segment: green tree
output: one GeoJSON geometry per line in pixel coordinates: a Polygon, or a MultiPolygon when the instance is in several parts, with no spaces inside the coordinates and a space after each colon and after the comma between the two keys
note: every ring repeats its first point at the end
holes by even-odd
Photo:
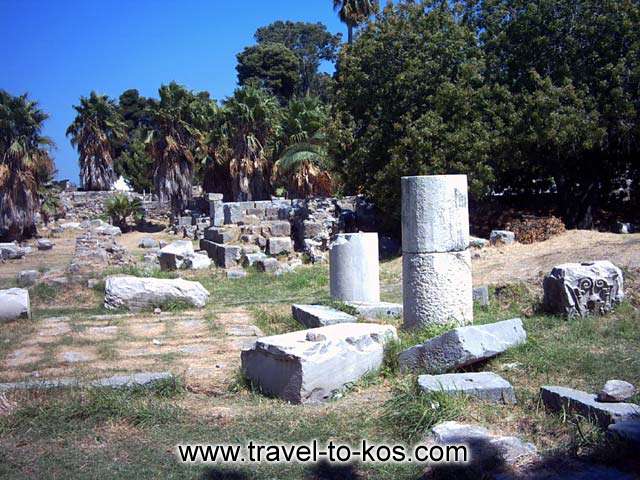
{"type": "Polygon", "coordinates": [[[110,217],[112,224],[120,228],[124,232],[129,231],[128,220],[131,217],[136,223],[140,223],[144,217],[144,209],[141,200],[138,198],[130,198],[124,194],[116,194],[108,200],[105,206],[105,213],[110,217]]]}
{"type": "Polygon", "coordinates": [[[239,88],[235,91],[234,95],[225,101],[223,109],[230,151],[228,164],[233,199],[237,201],[260,200],[269,198],[272,192],[270,180],[273,163],[273,142],[279,135],[281,110],[277,99],[264,90],[255,86],[250,85],[239,88]]]}
{"type": "Polygon", "coordinates": [[[55,169],[50,153],[54,143],[42,134],[43,127],[48,115],[38,107],[37,102],[29,99],[27,95],[13,96],[4,90],[0,90],[0,238],[7,240],[17,240],[36,234],[35,216],[39,208],[39,191],[46,180],[52,176],[55,169]]]}
{"type": "Polygon", "coordinates": [[[192,183],[197,165],[207,161],[209,148],[207,144],[206,129],[212,116],[216,114],[217,108],[214,101],[210,100],[206,92],[196,94],[173,82],[168,85],[161,86],[159,90],[160,99],[148,108],[152,127],[147,138],[148,151],[154,162],[154,176],[155,189],[160,199],[170,201],[173,213],[181,214],[192,195],[192,183]]]}
{"type": "Polygon", "coordinates": [[[72,145],[77,148],[79,155],[81,186],[86,190],[109,190],[115,181],[114,161],[115,151],[119,142],[125,137],[126,127],[115,103],[105,95],[101,95],[91,92],[90,97],[80,97],[80,105],[74,106],[77,114],[72,124],[68,127],[66,135],[70,137],[72,145]]]}
{"type": "Polygon", "coordinates": [[[347,25],[348,33],[348,43],[352,45],[353,39],[353,32],[354,28],[365,22],[373,15],[379,12],[379,4],[377,0],[333,0],[333,7],[338,13],[340,20],[347,25]]]}
{"type": "Polygon", "coordinates": [[[469,175],[471,190],[476,196],[485,194],[494,174],[488,163],[495,140],[494,117],[491,101],[495,93],[485,86],[483,79],[485,69],[482,51],[477,44],[474,31],[458,21],[454,12],[445,4],[430,10],[418,2],[387,6],[377,21],[364,30],[350,48],[342,53],[338,63],[335,115],[339,125],[332,127],[332,155],[336,161],[347,191],[366,194],[375,199],[390,227],[399,225],[400,215],[400,176],[407,175],[464,173],[469,175]]]}
{"type": "Polygon", "coordinates": [[[312,97],[292,100],[283,112],[279,140],[276,153],[277,159],[274,166],[273,179],[274,184],[282,183],[291,197],[302,198],[313,196],[330,196],[333,192],[333,179],[329,172],[330,166],[330,159],[327,151],[326,132],[326,127],[328,123],[328,113],[327,108],[318,98],[312,97]]]}
{"type": "Polygon", "coordinates": [[[153,160],[146,150],[145,140],[148,131],[151,127],[151,119],[149,113],[149,107],[153,105],[153,100],[142,97],[136,89],[128,89],[119,96],[118,108],[126,125],[126,135],[119,144],[117,150],[117,157],[114,163],[114,168],[117,175],[123,177],[136,192],[151,192],[154,187],[152,174],[153,170],[153,160]]]}
{"type": "Polygon", "coordinates": [[[277,21],[267,26],[259,28],[254,36],[258,44],[282,44],[295,54],[299,62],[299,84],[298,93],[302,95],[312,94],[317,95],[323,94],[323,76],[318,71],[321,61],[335,62],[337,55],[337,50],[340,43],[341,34],[334,35],[329,32],[323,23],[315,23],[284,21],[277,21]]]}
{"type": "Polygon", "coordinates": [[[295,92],[300,82],[299,64],[298,57],[288,48],[282,44],[276,43],[265,43],[245,48],[237,57],[238,63],[236,68],[238,73],[238,81],[240,85],[255,84],[271,92],[283,101],[290,99],[295,92]]]}
{"type": "Polygon", "coordinates": [[[510,93],[514,114],[508,123],[502,147],[496,152],[500,186],[536,192],[540,185],[552,184],[557,188],[567,223],[571,226],[592,227],[592,211],[603,202],[620,181],[632,176],[638,168],[640,85],[640,3],[632,1],[567,0],[487,0],[462,2],[466,21],[475,28],[487,58],[487,81],[501,85],[510,93]]]}

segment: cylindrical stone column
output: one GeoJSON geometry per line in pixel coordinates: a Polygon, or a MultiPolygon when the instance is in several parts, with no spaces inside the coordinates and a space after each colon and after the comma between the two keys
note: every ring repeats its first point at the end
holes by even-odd
{"type": "Polygon", "coordinates": [[[471,263],[469,249],[469,227],[467,179],[466,175],[440,175],[430,176],[402,177],[403,306],[404,328],[413,329],[436,324],[450,324],[463,325],[473,322],[473,310],[471,263]]]}
{"type": "Polygon", "coordinates": [[[348,233],[346,234],[338,234],[330,247],[330,294],[333,299],[348,302],[359,302],[372,303],[380,301],[378,245],[378,233],[348,233]]]}

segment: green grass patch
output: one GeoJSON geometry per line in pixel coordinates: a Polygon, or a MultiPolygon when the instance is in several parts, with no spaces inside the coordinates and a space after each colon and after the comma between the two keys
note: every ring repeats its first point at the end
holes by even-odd
{"type": "Polygon", "coordinates": [[[252,308],[251,311],[255,324],[260,328],[265,335],[275,335],[303,329],[304,327],[295,320],[291,314],[265,307],[259,308],[252,308]]]}

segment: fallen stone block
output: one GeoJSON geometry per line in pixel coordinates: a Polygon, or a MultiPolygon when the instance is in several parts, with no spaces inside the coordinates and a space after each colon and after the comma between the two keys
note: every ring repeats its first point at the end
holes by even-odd
{"type": "Polygon", "coordinates": [[[215,255],[214,260],[217,266],[223,268],[230,268],[238,266],[239,261],[241,257],[241,253],[242,247],[235,245],[215,244],[215,255]]]}
{"type": "Polygon", "coordinates": [[[271,257],[266,258],[262,259],[256,261],[255,264],[258,271],[268,273],[275,273],[279,270],[280,266],[280,262],[276,259],[271,257]]]}
{"type": "Polygon", "coordinates": [[[145,237],[140,240],[138,247],[141,248],[146,249],[159,248],[159,242],[153,238],[149,237],[145,237]]]}
{"type": "Polygon", "coordinates": [[[398,318],[402,317],[403,308],[402,304],[386,302],[346,302],[347,305],[353,308],[357,311],[358,315],[366,319],[377,319],[398,318]]]}
{"type": "Polygon", "coordinates": [[[292,307],[292,315],[299,323],[309,328],[314,328],[341,323],[353,323],[357,322],[357,318],[346,313],[324,305],[306,305],[294,304],[292,307]]]}
{"type": "Polygon", "coordinates": [[[0,243],[0,259],[21,259],[26,255],[27,251],[23,248],[14,243],[0,243]]]}
{"type": "Polygon", "coordinates": [[[471,460],[475,466],[493,468],[504,464],[513,465],[528,457],[537,457],[537,450],[535,446],[516,437],[510,436],[493,435],[484,427],[451,421],[447,421],[434,426],[432,430],[423,443],[427,445],[448,445],[463,444],[469,447],[471,460]]]}
{"type": "Polygon", "coordinates": [[[204,233],[204,238],[215,243],[221,244],[234,242],[238,240],[240,231],[237,227],[233,226],[226,227],[211,227],[206,229],[204,233]]]}
{"type": "Polygon", "coordinates": [[[110,236],[119,236],[123,233],[119,227],[110,225],[106,224],[108,225],[103,225],[92,229],[93,232],[99,235],[110,236]]]}
{"type": "Polygon", "coordinates": [[[159,259],[161,270],[166,271],[171,271],[183,268],[186,259],[194,255],[194,251],[192,242],[188,240],[181,240],[172,243],[162,248],[159,254],[159,259]]]}
{"type": "Polygon", "coordinates": [[[198,282],[189,281],[181,279],[170,279],[142,278],[130,276],[111,276],[106,278],[105,291],[105,308],[110,309],[126,309],[135,311],[163,306],[171,302],[184,302],[199,308],[204,307],[209,296],[209,292],[198,282]]]}
{"type": "Polygon", "coordinates": [[[495,246],[506,245],[510,245],[515,243],[515,233],[510,231],[504,230],[493,230],[490,235],[490,241],[491,245],[495,246]]]}
{"type": "Polygon", "coordinates": [[[262,260],[268,258],[267,255],[261,252],[258,252],[254,253],[245,253],[243,256],[242,261],[242,265],[246,268],[254,265],[257,261],[262,260]]]}
{"type": "Polygon", "coordinates": [[[606,428],[611,424],[624,420],[631,419],[640,415],[640,406],[629,403],[617,403],[599,402],[596,395],[573,389],[560,386],[543,386],[540,391],[542,400],[547,409],[554,412],[559,412],[564,411],[568,413],[577,413],[585,417],[596,421],[602,428],[606,428]]]}
{"type": "Polygon", "coordinates": [[[241,355],[242,367],[245,376],[266,394],[281,398],[292,403],[317,403],[327,401],[346,386],[368,373],[379,369],[383,360],[385,344],[396,337],[395,327],[390,326],[360,323],[345,323],[262,338],[256,341],[251,349],[243,351],[241,355]]]}
{"type": "Polygon", "coordinates": [[[36,243],[37,247],[37,249],[43,251],[52,249],[54,244],[51,240],[45,239],[38,239],[36,243]]]}
{"type": "Polygon", "coordinates": [[[636,392],[635,386],[628,382],[620,380],[610,380],[605,383],[603,388],[598,395],[598,401],[603,402],[624,402],[634,396],[636,392]]]}
{"type": "Polygon", "coordinates": [[[0,323],[21,319],[31,319],[30,300],[28,290],[19,288],[12,288],[10,289],[0,290],[0,323]]]}
{"type": "Polygon", "coordinates": [[[208,257],[207,253],[194,253],[194,255],[186,258],[184,262],[184,267],[188,269],[196,270],[200,270],[209,269],[212,264],[212,260],[208,257]]]}
{"type": "Polygon", "coordinates": [[[39,275],[39,272],[36,270],[25,270],[18,272],[16,279],[18,287],[24,288],[29,287],[35,285],[39,275]]]}
{"type": "Polygon", "coordinates": [[[285,254],[289,253],[293,251],[292,242],[290,237],[270,237],[268,240],[267,248],[269,255],[278,255],[285,254]]]}
{"type": "Polygon", "coordinates": [[[543,283],[544,293],[543,303],[546,310],[551,313],[566,315],[570,317],[578,316],[582,317],[593,314],[600,315],[608,313],[624,299],[622,270],[609,261],[593,261],[595,262],[573,263],[562,264],[553,268],[550,274],[546,276],[543,283]]]}
{"type": "Polygon", "coordinates": [[[267,234],[272,237],[291,237],[291,226],[290,222],[286,221],[272,221],[265,227],[263,227],[263,232],[267,229],[267,234]]]}
{"type": "Polygon", "coordinates": [[[477,237],[471,236],[470,235],[469,244],[470,247],[480,249],[486,247],[489,243],[489,241],[485,239],[477,237]]]}
{"type": "Polygon", "coordinates": [[[512,385],[507,381],[495,373],[489,372],[473,372],[469,373],[459,373],[436,375],[422,375],[418,377],[418,384],[424,393],[443,392],[449,394],[462,394],[472,396],[487,401],[497,403],[512,404],[516,404],[516,398],[512,385]]]}
{"type": "Polygon", "coordinates": [[[424,371],[430,373],[439,373],[451,369],[463,367],[495,356],[526,341],[526,334],[521,319],[518,318],[485,325],[460,327],[428,340],[424,343],[410,348],[400,353],[399,358],[400,368],[404,371],[424,371]]]}

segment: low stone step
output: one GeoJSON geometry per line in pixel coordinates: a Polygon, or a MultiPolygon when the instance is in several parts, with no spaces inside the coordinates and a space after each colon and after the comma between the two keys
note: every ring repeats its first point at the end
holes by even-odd
{"type": "Polygon", "coordinates": [[[512,385],[507,381],[495,373],[489,372],[473,372],[469,373],[460,373],[436,375],[422,375],[418,377],[418,384],[424,393],[443,392],[449,394],[462,394],[472,396],[484,400],[496,403],[516,404],[516,398],[512,385]]]}
{"type": "Polygon", "coordinates": [[[634,417],[640,415],[640,406],[630,403],[621,403],[599,402],[597,399],[597,395],[570,388],[559,386],[542,386],[540,392],[542,400],[546,408],[554,412],[565,411],[571,413],[577,413],[587,418],[594,419],[603,428],[607,428],[610,424],[629,419],[634,417]]]}
{"type": "Polygon", "coordinates": [[[513,319],[484,325],[460,327],[433,338],[420,345],[414,346],[400,353],[399,360],[401,371],[423,371],[429,373],[440,373],[451,369],[463,367],[495,356],[526,341],[526,333],[520,318],[513,319]]]}
{"type": "Polygon", "coordinates": [[[0,383],[0,392],[16,390],[41,389],[51,389],[56,388],[79,387],[110,388],[129,388],[139,386],[148,386],[161,380],[171,379],[174,376],[168,372],[143,372],[129,375],[117,375],[101,379],[85,382],[72,378],[62,378],[55,380],[36,380],[20,382],[4,383],[0,383]]]}
{"type": "Polygon", "coordinates": [[[357,322],[357,318],[346,313],[330,307],[322,305],[308,305],[294,304],[292,307],[292,315],[299,323],[309,328],[314,328],[341,323],[353,323],[357,322]]]}

